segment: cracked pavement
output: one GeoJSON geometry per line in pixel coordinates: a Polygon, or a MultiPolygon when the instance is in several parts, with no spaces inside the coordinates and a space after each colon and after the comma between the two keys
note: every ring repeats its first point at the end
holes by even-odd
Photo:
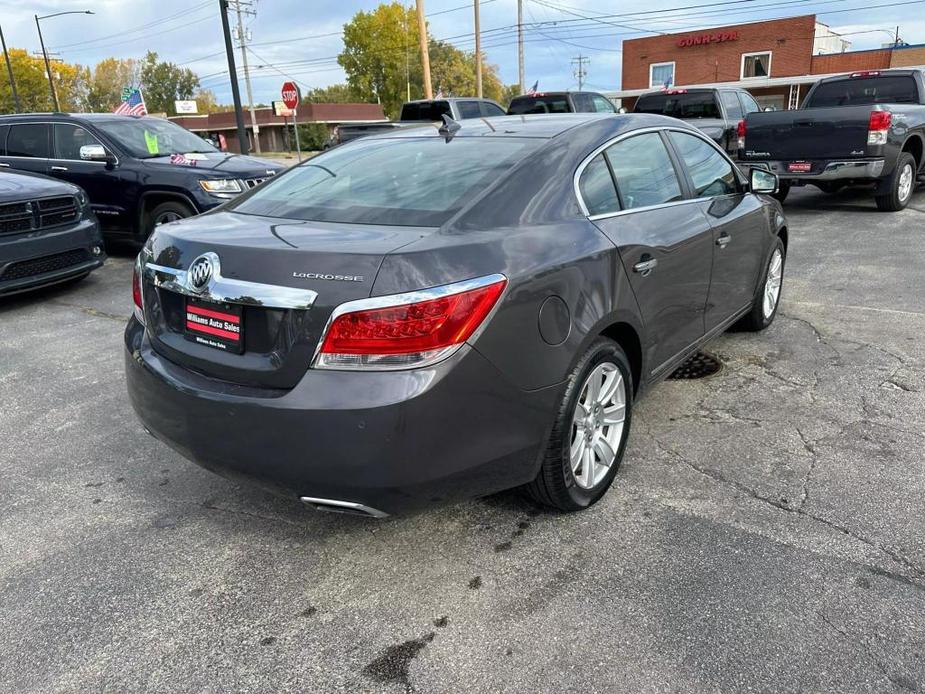
{"type": "Polygon", "coordinates": [[[925,692],[925,285],[925,190],[903,214],[879,214],[864,193],[829,195],[810,189],[793,191],[786,207],[792,233],[780,315],[764,334],[730,333],[710,346],[725,367],[707,380],[664,382],[638,404],[626,459],[612,491],[591,511],[566,517],[547,512],[511,493],[381,522],[319,513],[209,474],[145,435],[130,410],[122,376],[121,331],[130,309],[131,254],[120,252],[83,284],[0,301],[0,623],[0,689],[18,692],[405,692],[925,692]]]}

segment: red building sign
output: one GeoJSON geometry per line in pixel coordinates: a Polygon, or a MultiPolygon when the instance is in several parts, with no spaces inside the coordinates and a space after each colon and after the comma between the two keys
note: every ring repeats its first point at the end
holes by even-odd
{"type": "Polygon", "coordinates": [[[676,44],[679,48],[711,44],[712,43],[720,43],[739,40],[739,31],[721,31],[717,32],[685,37],[678,40],[676,44]]]}

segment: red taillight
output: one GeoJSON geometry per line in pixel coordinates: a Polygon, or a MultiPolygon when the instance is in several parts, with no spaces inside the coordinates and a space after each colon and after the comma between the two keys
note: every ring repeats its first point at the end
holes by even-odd
{"type": "Polygon", "coordinates": [[[740,138],[744,138],[746,135],[746,121],[743,119],[738,122],[737,129],[737,136],[740,138]]]}
{"type": "Polygon", "coordinates": [[[452,291],[452,285],[445,293],[431,298],[429,292],[422,292],[420,301],[406,301],[392,305],[362,308],[363,300],[355,311],[347,310],[334,318],[324,339],[316,366],[330,368],[408,368],[425,364],[444,357],[447,351],[466,341],[484,321],[497,302],[508,280],[491,278],[492,282],[473,288],[467,283],[460,283],[460,291],[452,291]]]}
{"type": "Polygon", "coordinates": [[[133,311],[136,318],[140,323],[144,324],[144,316],[143,299],[141,274],[142,272],[142,257],[143,251],[136,259],[133,269],[132,285],[133,311]]]}
{"type": "Polygon", "coordinates": [[[887,111],[874,111],[870,113],[869,126],[869,131],[876,131],[889,130],[892,122],[892,114],[887,111]]]}

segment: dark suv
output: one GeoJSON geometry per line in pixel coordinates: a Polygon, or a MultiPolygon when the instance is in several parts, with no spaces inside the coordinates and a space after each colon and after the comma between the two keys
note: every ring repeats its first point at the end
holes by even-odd
{"type": "Polygon", "coordinates": [[[76,114],[56,113],[0,116],[0,166],[52,176],[84,188],[105,235],[143,241],[157,225],[203,212],[260,183],[283,168],[271,162],[219,151],[207,141],[171,122],[160,118],[123,116],[112,114],[76,114]]]}
{"type": "Polygon", "coordinates": [[[616,109],[611,101],[599,93],[579,91],[575,92],[566,91],[562,92],[547,92],[522,95],[511,100],[508,109],[508,115],[544,114],[549,113],[615,113],[616,109]]]}

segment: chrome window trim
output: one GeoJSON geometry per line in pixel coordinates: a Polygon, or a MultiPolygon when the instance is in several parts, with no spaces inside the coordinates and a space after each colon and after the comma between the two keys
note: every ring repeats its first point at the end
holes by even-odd
{"type": "Polygon", "coordinates": [[[338,305],[331,313],[319,337],[311,363],[311,368],[321,368],[329,370],[388,371],[411,370],[431,366],[451,356],[464,344],[473,343],[483,331],[498,309],[509,288],[508,284],[480,325],[466,341],[437,351],[426,361],[412,365],[382,366],[373,367],[365,366],[352,368],[348,366],[319,366],[318,361],[324,341],[332,324],[338,317],[347,313],[398,306],[426,301],[477,289],[509,279],[504,275],[499,273],[420,290],[355,300],[338,305]]]}
{"type": "Polygon", "coordinates": [[[144,277],[152,282],[156,287],[194,298],[221,303],[272,308],[304,310],[311,308],[317,298],[317,291],[238,280],[222,277],[219,257],[213,253],[205,253],[212,263],[212,275],[206,287],[201,292],[194,289],[188,280],[188,271],[168,267],[145,261],[142,268],[144,277]]]}
{"type": "MultiPolygon", "coordinates": [[[[597,215],[590,215],[580,190],[580,179],[585,169],[595,157],[610,147],[624,140],[637,135],[673,131],[691,135],[705,141],[721,154],[734,169],[738,170],[738,165],[711,139],[700,131],[676,126],[655,126],[646,128],[642,128],[621,134],[612,138],[592,151],[578,166],[573,177],[573,190],[583,215],[591,221],[608,218],[641,211],[645,211],[709,200],[719,196],[685,198],[681,200],[643,207],[623,209],[610,213],[604,213],[597,215]]],[[[679,179],[679,185],[683,182],[679,179]]]]}

